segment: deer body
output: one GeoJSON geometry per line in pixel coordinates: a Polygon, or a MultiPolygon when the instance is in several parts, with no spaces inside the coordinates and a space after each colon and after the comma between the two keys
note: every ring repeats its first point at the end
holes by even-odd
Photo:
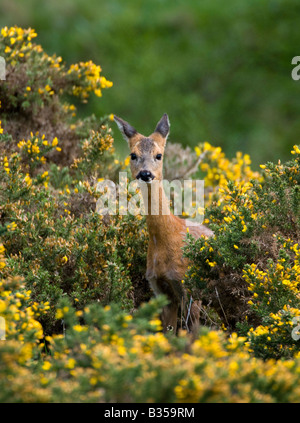
{"type": "MultiPolygon", "coordinates": [[[[169,203],[166,197],[161,183],[162,179],[162,159],[165,145],[169,131],[169,121],[167,115],[164,115],[158,124],[153,134],[148,137],[144,137],[125,121],[115,116],[115,120],[127,141],[131,150],[131,169],[133,177],[141,181],[141,188],[144,201],[147,206],[146,220],[149,233],[149,241],[147,257],[147,266],[146,277],[155,295],[165,294],[170,301],[168,305],[164,307],[162,314],[163,331],[171,330],[176,332],[178,311],[180,307],[186,308],[186,293],[182,283],[188,266],[188,260],[184,258],[182,250],[188,227],[190,233],[196,238],[203,236],[209,237],[214,233],[202,225],[190,225],[188,220],[181,219],[170,212],[169,203]]],[[[196,301],[191,310],[191,329],[195,332],[198,327],[200,308],[196,301]]]]}

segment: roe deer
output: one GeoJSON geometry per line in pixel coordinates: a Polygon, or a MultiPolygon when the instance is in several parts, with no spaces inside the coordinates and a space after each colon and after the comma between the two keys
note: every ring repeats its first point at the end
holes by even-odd
{"type": "MultiPolygon", "coordinates": [[[[144,182],[142,192],[144,203],[148,204],[148,214],[146,211],[146,219],[149,235],[149,244],[148,248],[146,277],[155,295],[165,294],[170,302],[163,309],[161,318],[164,332],[169,331],[176,333],[178,312],[180,307],[185,308],[187,296],[182,284],[188,265],[187,259],[183,257],[182,249],[188,228],[190,233],[196,238],[203,236],[208,237],[213,235],[213,231],[202,225],[193,223],[172,214],[169,208],[169,201],[166,197],[161,183],[163,170],[163,155],[170,127],[168,115],[164,114],[158,123],[154,132],[148,137],[141,135],[129,123],[114,115],[114,119],[123,135],[128,142],[131,152],[131,171],[134,178],[144,182]],[[156,213],[151,213],[153,204],[156,208],[156,213]]],[[[199,324],[200,308],[200,302],[195,301],[190,308],[188,328],[196,335],[199,324]]]]}

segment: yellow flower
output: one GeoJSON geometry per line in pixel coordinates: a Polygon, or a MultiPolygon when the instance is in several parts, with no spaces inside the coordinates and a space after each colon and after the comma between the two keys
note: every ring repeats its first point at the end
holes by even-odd
{"type": "Polygon", "coordinates": [[[7,225],[7,229],[10,231],[15,231],[16,227],[17,229],[17,224],[14,222],[10,223],[12,224],[7,225]]]}
{"type": "Polygon", "coordinates": [[[198,157],[199,155],[200,157],[201,152],[200,148],[197,146],[195,147],[195,151],[198,157]]]}
{"type": "Polygon", "coordinates": [[[79,325],[74,325],[73,327],[73,331],[74,330],[77,332],[82,332],[87,330],[87,328],[78,324],[79,325]]]}
{"type": "Polygon", "coordinates": [[[29,188],[32,184],[32,180],[29,175],[30,174],[26,174],[25,178],[24,179],[24,180],[26,183],[29,188]]]}
{"type": "Polygon", "coordinates": [[[58,141],[57,137],[55,137],[52,142],[52,146],[55,147],[53,146],[57,146],[58,142],[58,141]]]}
{"type": "Polygon", "coordinates": [[[93,386],[97,384],[97,378],[95,377],[91,377],[90,380],[90,384],[93,385],[93,386]]]}
{"type": "Polygon", "coordinates": [[[124,167],[127,167],[129,165],[130,161],[130,157],[127,157],[124,162],[124,167]]]}
{"type": "Polygon", "coordinates": [[[52,366],[50,362],[49,361],[45,361],[43,364],[42,368],[43,370],[48,371],[52,366]]]}
{"type": "Polygon", "coordinates": [[[293,148],[294,149],[290,152],[293,154],[300,154],[300,148],[296,145],[294,145],[293,148]]]}
{"type": "Polygon", "coordinates": [[[41,377],[40,381],[42,385],[46,385],[49,381],[46,377],[42,376],[44,377],[41,377]]]}
{"type": "Polygon", "coordinates": [[[64,315],[63,311],[61,309],[57,309],[56,314],[56,319],[62,319],[64,315]]]}
{"type": "Polygon", "coordinates": [[[67,362],[65,366],[66,368],[70,369],[74,369],[74,368],[76,364],[76,360],[72,358],[70,358],[67,362]]]}

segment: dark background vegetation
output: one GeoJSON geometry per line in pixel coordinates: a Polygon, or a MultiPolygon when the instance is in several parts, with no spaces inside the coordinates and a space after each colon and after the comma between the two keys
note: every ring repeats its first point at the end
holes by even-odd
{"type": "MultiPolygon", "coordinates": [[[[102,66],[104,75],[114,82],[114,88],[105,92],[101,100],[95,97],[79,112],[83,114],[95,113],[98,117],[114,112],[129,121],[142,133],[149,134],[164,111],[169,114],[172,126],[171,141],[193,146],[206,140],[216,146],[221,146],[229,157],[239,150],[250,154],[255,167],[268,160],[287,160],[292,145],[299,141],[300,127],[300,82],[296,82],[291,78],[292,58],[300,54],[300,34],[299,27],[300,5],[299,0],[232,0],[226,3],[222,0],[180,1],[153,0],[149,1],[135,0],[128,2],[120,0],[52,0],[48,3],[37,0],[1,0],[0,25],[30,27],[35,28],[39,36],[37,40],[49,54],[61,55],[68,63],[91,60],[102,66]]],[[[121,157],[128,151],[116,130],[116,143],[121,157]]]]}

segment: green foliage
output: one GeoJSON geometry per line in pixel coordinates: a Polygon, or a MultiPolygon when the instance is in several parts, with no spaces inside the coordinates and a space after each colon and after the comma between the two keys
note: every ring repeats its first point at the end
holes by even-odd
{"type": "Polygon", "coordinates": [[[134,286],[145,277],[140,275],[145,266],[146,252],[146,236],[143,219],[127,216],[100,216],[96,211],[96,202],[99,195],[96,188],[97,181],[106,178],[117,180],[118,171],[125,166],[115,156],[108,117],[97,122],[94,116],[84,120],[75,119],[73,106],[66,102],[63,87],[68,87],[74,95],[87,99],[94,90],[97,95],[103,81],[98,74],[100,68],[90,62],[72,66],[69,73],[61,61],[44,54],[42,47],[30,41],[36,35],[33,31],[15,27],[2,29],[1,36],[4,41],[1,52],[8,57],[8,71],[13,65],[21,83],[14,86],[15,80],[9,78],[6,84],[1,84],[0,92],[3,129],[0,125],[0,139],[2,147],[0,159],[0,223],[1,245],[5,245],[6,259],[0,270],[2,277],[22,276],[27,289],[31,291],[32,301],[50,304],[48,311],[40,318],[46,333],[50,334],[61,329],[55,317],[57,305],[62,297],[67,297],[79,309],[93,302],[104,305],[115,301],[122,309],[130,310],[147,297],[148,289],[144,295],[134,293],[134,286]],[[45,114],[45,110],[56,110],[49,121],[39,120],[39,132],[27,131],[31,121],[36,129],[37,116],[45,114]],[[65,159],[64,153],[71,149],[70,140],[78,142],[74,150],[77,156],[65,159]],[[15,139],[15,134],[19,132],[19,121],[27,117],[29,122],[24,127],[21,137],[15,139]],[[22,105],[24,95],[31,106],[27,112],[22,105]],[[40,88],[46,81],[51,85],[51,91],[40,88]],[[63,129],[64,134],[61,140],[55,134],[63,129]],[[35,82],[28,86],[30,74],[35,82]],[[37,101],[36,96],[40,96],[41,101],[37,101]],[[60,116],[59,122],[56,113],[60,116]]]}
{"type": "Polygon", "coordinates": [[[300,314],[299,293],[300,274],[299,259],[299,244],[300,220],[299,205],[300,199],[299,188],[300,163],[299,159],[300,149],[295,145],[292,153],[295,159],[284,164],[269,163],[261,166],[265,171],[264,180],[258,180],[235,182],[229,181],[224,188],[215,193],[216,198],[207,210],[206,216],[215,232],[214,238],[194,240],[189,234],[186,255],[193,261],[187,276],[186,284],[192,291],[194,296],[200,295],[195,288],[200,290],[205,301],[215,307],[226,328],[230,330],[238,327],[243,335],[249,331],[250,349],[258,356],[265,358],[293,357],[298,348],[298,341],[290,335],[295,324],[293,319],[300,314]]]}
{"type": "Polygon", "coordinates": [[[220,332],[202,329],[199,338],[193,344],[185,334],[177,338],[160,333],[160,321],[157,314],[165,303],[165,298],[157,298],[144,305],[132,316],[120,310],[117,305],[102,307],[95,304],[85,307],[83,311],[76,311],[65,298],[61,300],[55,316],[64,321],[64,334],[49,336],[38,345],[43,334],[36,318],[47,311],[49,307],[47,303],[29,306],[30,292],[26,291],[17,279],[0,282],[0,307],[8,322],[7,340],[0,345],[0,371],[3,376],[0,380],[0,402],[133,402],[169,403],[176,402],[296,402],[299,396],[299,359],[292,361],[256,360],[245,350],[244,339],[233,334],[230,339],[220,332]]]}

